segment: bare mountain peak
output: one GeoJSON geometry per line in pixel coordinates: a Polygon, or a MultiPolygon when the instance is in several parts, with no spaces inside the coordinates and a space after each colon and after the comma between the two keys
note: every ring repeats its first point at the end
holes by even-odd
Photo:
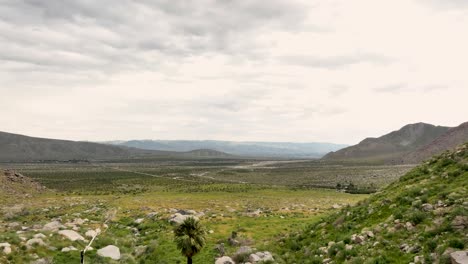
{"type": "Polygon", "coordinates": [[[380,137],[374,138],[366,138],[358,144],[326,155],[324,159],[343,160],[361,160],[374,161],[393,162],[400,163],[402,156],[415,150],[431,142],[449,130],[451,127],[437,126],[421,122],[417,123],[409,124],[402,127],[398,130],[393,131],[380,137]]]}

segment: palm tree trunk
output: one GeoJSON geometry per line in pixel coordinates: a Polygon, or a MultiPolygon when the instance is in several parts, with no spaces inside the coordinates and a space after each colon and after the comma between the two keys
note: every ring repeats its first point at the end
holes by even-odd
{"type": "Polygon", "coordinates": [[[187,257],[187,264],[192,264],[192,257],[187,257]]]}

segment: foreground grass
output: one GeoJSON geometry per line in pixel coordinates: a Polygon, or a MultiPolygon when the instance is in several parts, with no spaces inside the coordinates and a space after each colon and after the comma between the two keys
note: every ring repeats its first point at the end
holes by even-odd
{"type": "MultiPolygon", "coordinates": [[[[93,246],[98,249],[111,244],[118,246],[123,254],[121,263],[184,263],[185,259],[177,250],[173,242],[172,227],[167,220],[171,214],[171,209],[188,209],[205,213],[201,220],[208,230],[214,231],[208,237],[207,245],[203,251],[194,258],[195,263],[212,263],[219,253],[214,248],[221,243],[225,244],[226,254],[233,254],[239,246],[230,246],[226,241],[233,231],[238,233],[238,239],[242,245],[247,245],[262,250],[268,250],[275,239],[287,233],[300,228],[321,216],[332,211],[331,206],[353,204],[368,196],[362,195],[354,195],[323,189],[297,190],[281,187],[262,188],[243,186],[238,188],[221,184],[213,185],[199,186],[208,190],[201,192],[185,192],[180,189],[169,191],[165,189],[134,194],[100,195],[89,194],[83,195],[69,195],[62,192],[51,192],[21,201],[11,199],[5,204],[16,204],[17,208],[14,212],[4,212],[2,216],[0,241],[12,243],[14,252],[7,256],[0,256],[0,263],[20,263],[30,261],[36,253],[38,258],[48,258],[57,263],[71,263],[79,260],[79,251],[61,252],[62,247],[73,246],[80,250],[85,246],[84,242],[71,242],[53,232],[35,231],[33,225],[45,225],[54,218],[60,218],[62,223],[70,222],[77,218],[90,220],[79,227],[78,232],[83,235],[86,231],[100,226],[109,211],[116,210],[116,215],[109,223],[109,228],[98,238],[93,246]],[[26,241],[38,233],[46,234],[44,241],[48,246],[25,247],[21,237],[26,241]],[[20,223],[20,227],[11,228],[7,226],[13,222],[20,223]],[[145,247],[144,252],[136,254],[135,249],[141,246],[145,247]],[[145,218],[141,224],[134,223],[137,218],[145,218]],[[224,188],[230,188],[231,192],[215,191],[224,188]],[[157,213],[153,218],[146,217],[150,212],[157,213]],[[28,228],[18,233],[22,226],[28,228]],[[256,210],[259,215],[252,215],[256,210]]],[[[90,263],[113,263],[112,260],[102,258],[96,255],[96,251],[90,251],[88,256],[90,263]]]]}

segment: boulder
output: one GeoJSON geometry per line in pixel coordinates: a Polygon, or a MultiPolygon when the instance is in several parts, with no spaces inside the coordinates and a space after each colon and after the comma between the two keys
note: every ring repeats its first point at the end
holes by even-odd
{"type": "Polygon", "coordinates": [[[85,234],[86,237],[92,238],[98,234],[98,232],[94,230],[88,230],[85,234]]]}
{"type": "Polygon", "coordinates": [[[433,205],[428,203],[423,203],[425,204],[421,204],[423,205],[421,206],[424,211],[432,211],[434,209],[433,205]]]}
{"type": "Polygon", "coordinates": [[[34,239],[30,239],[26,242],[26,246],[29,247],[31,247],[36,245],[40,246],[44,246],[46,245],[42,239],[38,238],[32,238],[34,239]]]}
{"type": "Polygon", "coordinates": [[[464,264],[468,263],[468,251],[458,251],[451,253],[450,256],[452,263],[453,264],[464,264]]]}
{"type": "Polygon", "coordinates": [[[468,216],[463,216],[459,215],[455,217],[451,224],[453,228],[454,229],[458,230],[462,230],[466,228],[468,224],[468,216]]]}
{"type": "Polygon", "coordinates": [[[119,248],[113,245],[110,245],[98,250],[97,253],[99,256],[105,257],[108,257],[115,260],[119,260],[120,258],[121,257],[119,248]]]}
{"type": "Polygon", "coordinates": [[[47,231],[53,231],[53,232],[57,231],[61,228],[65,228],[64,227],[59,221],[53,221],[43,226],[42,230],[47,231]]]}
{"type": "Polygon", "coordinates": [[[41,233],[37,234],[36,234],[32,237],[36,238],[40,238],[43,239],[47,237],[43,234],[41,233]]]}
{"type": "Polygon", "coordinates": [[[176,224],[180,224],[185,221],[186,218],[192,217],[198,220],[198,217],[190,215],[185,215],[178,213],[174,213],[169,220],[170,223],[176,224]]]}
{"type": "Polygon", "coordinates": [[[223,257],[216,259],[215,264],[235,264],[235,263],[231,258],[227,256],[223,256],[223,257]]]}
{"type": "Polygon", "coordinates": [[[7,255],[11,253],[12,252],[11,248],[11,244],[4,242],[6,243],[0,243],[0,249],[3,249],[3,253],[7,255]]]}
{"type": "Polygon", "coordinates": [[[86,239],[76,232],[72,230],[62,230],[58,232],[61,235],[67,238],[72,241],[75,241],[79,240],[83,241],[86,239]]]}
{"type": "Polygon", "coordinates": [[[62,248],[61,252],[62,250],[62,252],[77,251],[78,249],[72,246],[70,246],[68,247],[62,248]]]}
{"type": "Polygon", "coordinates": [[[261,259],[260,257],[255,254],[250,254],[249,257],[249,261],[252,263],[256,263],[260,261],[261,259]]]}

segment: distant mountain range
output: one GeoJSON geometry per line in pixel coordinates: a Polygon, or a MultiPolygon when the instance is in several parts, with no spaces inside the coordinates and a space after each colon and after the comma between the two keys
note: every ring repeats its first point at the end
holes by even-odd
{"type": "Polygon", "coordinates": [[[243,142],[227,141],[205,140],[132,140],[128,141],[114,141],[102,142],[109,144],[134,148],[152,150],[177,151],[191,151],[197,149],[209,149],[240,156],[256,157],[299,158],[319,158],[331,151],[335,151],[347,146],[342,144],[324,143],[302,143],[280,142],[243,142]]]}
{"type": "Polygon", "coordinates": [[[329,153],[323,157],[323,160],[360,161],[375,162],[381,162],[394,164],[413,163],[417,163],[441,152],[455,148],[458,145],[468,142],[468,121],[454,128],[439,126],[423,123],[409,124],[396,131],[390,133],[377,138],[366,138],[358,144],[333,152],[329,153]]]}
{"type": "Polygon", "coordinates": [[[118,146],[88,142],[51,139],[32,137],[4,132],[0,132],[0,162],[44,161],[90,160],[103,160],[124,159],[147,158],[236,158],[231,155],[217,151],[207,150],[193,150],[189,152],[178,152],[140,149],[122,146],[118,146]]]}

